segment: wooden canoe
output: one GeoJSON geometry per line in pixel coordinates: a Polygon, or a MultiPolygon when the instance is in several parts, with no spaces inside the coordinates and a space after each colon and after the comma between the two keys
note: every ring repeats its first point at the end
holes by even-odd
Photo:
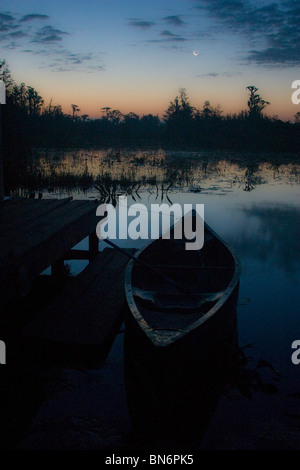
{"type": "Polygon", "coordinates": [[[126,390],[134,440],[140,448],[163,450],[196,449],[205,434],[220,397],[238,347],[238,337],[236,307],[239,286],[240,264],[237,257],[224,241],[205,224],[203,249],[196,251],[185,251],[185,240],[163,239],[159,239],[147,244],[135,254],[142,262],[130,261],[125,272],[125,289],[128,306],[125,313],[125,330],[124,367],[126,390]],[[145,268],[149,263],[155,270],[145,268]],[[181,287],[177,290],[173,282],[181,287]],[[162,275],[156,274],[157,269],[162,275]]]}
{"type": "Polygon", "coordinates": [[[171,230],[170,240],[161,238],[149,242],[137,252],[135,256],[140,262],[131,260],[127,267],[125,275],[125,290],[129,313],[126,320],[128,328],[139,328],[155,347],[166,347],[202,329],[215,324],[215,317],[218,317],[218,326],[226,330],[225,326],[228,319],[226,312],[231,312],[237,301],[240,275],[240,263],[236,254],[208,225],[204,223],[204,244],[200,250],[186,250],[184,233],[181,239],[173,239],[174,226],[171,230]],[[150,264],[154,271],[147,268],[150,264]]]}

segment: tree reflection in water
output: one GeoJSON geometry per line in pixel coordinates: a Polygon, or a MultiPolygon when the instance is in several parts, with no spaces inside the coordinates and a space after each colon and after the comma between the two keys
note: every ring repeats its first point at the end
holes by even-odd
{"type": "Polygon", "coordinates": [[[100,197],[100,201],[107,201],[109,196],[113,204],[118,193],[131,195],[138,198],[140,190],[153,191],[160,187],[165,195],[171,190],[196,192],[203,191],[214,191],[227,187],[242,189],[247,192],[264,183],[273,183],[275,174],[279,178],[293,184],[299,180],[299,164],[295,156],[280,157],[281,165],[277,156],[258,154],[239,154],[211,152],[187,152],[155,150],[140,151],[109,149],[110,150],[36,151],[28,161],[26,166],[14,175],[14,181],[8,182],[12,195],[28,195],[41,194],[45,197],[51,197],[63,192],[81,194],[90,197],[100,197]]]}

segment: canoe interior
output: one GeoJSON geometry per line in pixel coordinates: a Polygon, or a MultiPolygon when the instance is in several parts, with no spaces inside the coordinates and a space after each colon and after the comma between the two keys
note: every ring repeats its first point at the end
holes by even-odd
{"type": "Polygon", "coordinates": [[[205,227],[205,239],[203,248],[199,250],[185,250],[185,240],[175,240],[159,239],[152,243],[140,253],[140,259],[153,266],[166,277],[177,283],[184,291],[180,291],[163,277],[149,272],[143,265],[136,263],[132,265],[131,280],[132,290],[136,306],[144,320],[150,328],[157,330],[171,330],[185,329],[210,310],[217,302],[232,280],[235,273],[235,260],[230,250],[215,236],[205,227]],[[150,301],[140,295],[135,295],[135,291],[149,293],[154,293],[154,299],[150,301]],[[163,309],[159,307],[164,303],[169,308],[163,309]],[[180,308],[186,304],[187,308],[180,308]],[[199,299],[199,306],[196,305],[199,299]]]}

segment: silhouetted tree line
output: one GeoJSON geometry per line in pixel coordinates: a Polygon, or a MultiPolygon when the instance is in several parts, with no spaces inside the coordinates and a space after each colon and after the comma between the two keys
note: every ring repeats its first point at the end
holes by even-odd
{"type": "Polygon", "coordinates": [[[104,146],[159,147],[203,150],[208,149],[279,152],[298,152],[300,147],[300,117],[295,114],[295,123],[265,116],[262,111],[269,103],[262,99],[255,86],[247,87],[249,93],[248,108],[240,113],[224,115],[220,107],[213,107],[208,100],[204,102],[202,109],[198,109],[192,106],[184,89],[180,89],[177,97],[171,102],[162,119],[155,115],[149,114],[141,117],[133,112],[126,114],[106,106],[99,110],[100,115],[99,119],[90,119],[87,114],[80,115],[80,108],[75,104],[70,104],[71,114],[65,114],[60,105],[53,105],[51,101],[46,107],[43,99],[35,89],[22,83],[16,85],[4,61],[0,61],[0,76],[6,84],[7,94],[7,104],[2,106],[3,148],[6,165],[13,165],[17,158],[25,155],[33,148],[70,148],[104,146]]]}

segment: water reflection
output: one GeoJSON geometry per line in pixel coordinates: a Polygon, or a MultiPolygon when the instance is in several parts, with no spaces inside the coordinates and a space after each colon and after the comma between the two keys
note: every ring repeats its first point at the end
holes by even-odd
{"type": "Polygon", "coordinates": [[[154,452],[178,451],[186,452],[199,450],[205,437],[221,397],[225,397],[229,406],[230,402],[245,398],[251,400],[256,392],[272,396],[279,392],[277,385],[281,373],[275,369],[271,363],[261,358],[252,367],[249,352],[254,346],[250,344],[240,347],[238,340],[236,310],[231,315],[232,322],[223,326],[221,341],[215,331],[199,334],[197,346],[193,341],[195,337],[168,350],[156,348],[146,342],[144,338],[136,336],[128,326],[125,330],[124,353],[124,370],[126,393],[132,428],[132,436],[127,444],[131,448],[154,452]]]}
{"type": "Polygon", "coordinates": [[[196,450],[206,432],[221,395],[224,391],[226,382],[233,369],[233,363],[236,359],[238,348],[237,321],[236,311],[231,314],[232,323],[225,325],[222,341],[217,341],[214,332],[203,331],[193,336],[165,348],[154,348],[144,336],[138,334],[127,325],[125,332],[124,355],[124,368],[127,397],[133,432],[130,444],[144,450],[159,451],[175,450],[179,451],[196,450]]]}
{"type": "Polygon", "coordinates": [[[274,203],[267,205],[261,205],[255,204],[251,206],[240,208],[241,214],[240,221],[244,221],[248,225],[249,229],[245,230],[245,224],[239,223],[244,228],[236,233],[234,243],[237,250],[245,256],[252,256],[253,262],[255,258],[264,264],[265,267],[272,264],[278,266],[286,272],[291,274],[299,272],[300,262],[299,252],[300,244],[300,235],[299,231],[300,223],[300,208],[285,204],[274,203]]]}
{"type": "Polygon", "coordinates": [[[195,192],[231,191],[233,190],[249,192],[262,184],[297,184],[299,180],[299,164],[294,156],[282,156],[260,155],[205,152],[185,152],[157,150],[140,151],[107,149],[109,150],[38,151],[33,155],[24,174],[16,174],[16,180],[10,184],[12,194],[38,196],[39,192],[44,197],[51,197],[61,192],[77,193],[81,196],[94,197],[107,200],[108,193],[112,195],[112,200],[120,192],[124,194],[134,194],[141,189],[148,190],[154,190],[158,187],[163,187],[165,191],[173,189],[195,192]]]}

